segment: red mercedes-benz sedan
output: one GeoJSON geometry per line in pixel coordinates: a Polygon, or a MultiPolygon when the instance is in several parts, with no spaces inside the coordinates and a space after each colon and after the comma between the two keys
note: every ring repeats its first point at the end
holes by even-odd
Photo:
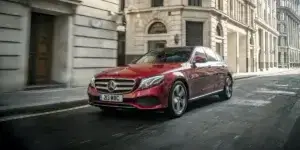
{"type": "Polygon", "coordinates": [[[225,63],[220,56],[209,48],[200,46],[196,46],[194,47],[171,47],[153,51],[151,51],[126,66],[109,69],[97,74],[92,78],[88,88],[89,104],[95,106],[99,107],[105,111],[112,110],[119,108],[131,108],[141,110],[154,110],[165,109],[173,117],[180,117],[186,110],[187,106],[190,101],[197,100],[204,97],[214,95],[219,95],[220,98],[226,100],[231,98],[233,90],[233,78],[225,63]]]}

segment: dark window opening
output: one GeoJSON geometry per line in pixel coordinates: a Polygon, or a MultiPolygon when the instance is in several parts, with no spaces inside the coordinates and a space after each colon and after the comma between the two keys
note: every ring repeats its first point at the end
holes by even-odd
{"type": "Polygon", "coordinates": [[[125,0],[120,0],[120,11],[123,12],[125,7],[125,0]]]}
{"type": "Polygon", "coordinates": [[[188,3],[189,6],[202,6],[202,0],[189,0],[188,3]]]}
{"type": "Polygon", "coordinates": [[[186,46],[202,46],[203,44],[203,22],[195,22],[187,21],[186,24],[186,46]]]}
{"type": "Polygon", "coordinates": [[[151,7],[160,7],[164,5],[164,1],[162,0],[152,0],[151,7]]]}
{"type": "Polygon", "coordinates": [[[221,29],[219,25],[216,27],[216,32],[218,36],[222,36],[221,29]]]}
{"type": "Polygon", "coordinates": [[[148,34],[158,34],[167,33],[167,31],[166,27],[163,23],[159,22],[156,22],[154,23],[150,26],[148,30],[148,34]]]}

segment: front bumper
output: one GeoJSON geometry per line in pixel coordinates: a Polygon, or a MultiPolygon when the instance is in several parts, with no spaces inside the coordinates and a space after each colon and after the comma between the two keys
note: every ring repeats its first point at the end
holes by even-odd
{"type": "Polygon", "coordinates": [[[89,97],[89,104],[93,106],[100,107],[106,107],[121,108],[128,109],[149,110],[155,110],[159,109],[166,108],[168,104],[168,87],[163,84],[149,88],[149,89],[140,90],[136,90],[130,93],[125,94],[121,94],[123,95],[123,102],[112,102],[100,101],[99,95],[101,94],[97,91],[97,89],[90,86],[88,88],[87,93],[89,97]]]}

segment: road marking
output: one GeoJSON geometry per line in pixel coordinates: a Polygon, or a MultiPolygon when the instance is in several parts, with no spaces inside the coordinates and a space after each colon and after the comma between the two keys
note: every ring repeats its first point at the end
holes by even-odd
{"type": "Polygon", "coordinates": [[[272,95],[274,96],[270,96],[269,98],[266,99],[269,100],[270,100],[276,97],[276,95],[272,95]]]}
{"type": "Polygon", "coordinates": [[[83,105],[85,106],[80,106],[71,108],[58,110],[52,111],[47,112],[39,113],[24,115],[11,116],[7,117],[0,118],[0,122],[2,122],[14,120],[23,119],[33,117],[41,116],[57,113],[64,112],[73,110],[80,109],[88,107],[90,107],[90,105],[83,105]]]}
{"type": "Polygon", "coordinates": [[[229,102],[228,104],[238,105],[251,106],[259,106],[257,107],[261,106],[264,106],[271,103],[271,101],[259,100],[254,100],[238,99],[234,99],[230,101],[229,102]]]}
{"type": "Polygon", "coordinates": [[[275,86],[284,87],[288,87],[287,83],[286,85],[280,84],[275,84],[275,86]]]}
{"type": "Polygon", "coordinates": [[[254,92],[259,93],[275,94],[290,95],[296,95],[296,93],[295,92],[287,91],[274,90],[264,89],[266,88],[261,88],[261,89],[254,92]]]}

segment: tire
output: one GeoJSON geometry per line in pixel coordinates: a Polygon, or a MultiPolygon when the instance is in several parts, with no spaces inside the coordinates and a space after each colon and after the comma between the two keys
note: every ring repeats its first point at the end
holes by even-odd
{"type": "Polygon", "coordinates": [[[185,113],[188,103],[188,94],[187,89],[185,85],[182,81],[175,81],[170,91],[168,99],[168,107],[167,109],[169,117],[174,118],[180,117],[185,113]]]}
{"type": "Polygon", "coordinates": [[[219,95],[220,99],[224,100],[228,100],[232,97],[233,89],[233,81],[231,77],[229,76],[226,77],[224,82],[225,82],[224,86],[223,91],[219,93],[219,95]]]}

